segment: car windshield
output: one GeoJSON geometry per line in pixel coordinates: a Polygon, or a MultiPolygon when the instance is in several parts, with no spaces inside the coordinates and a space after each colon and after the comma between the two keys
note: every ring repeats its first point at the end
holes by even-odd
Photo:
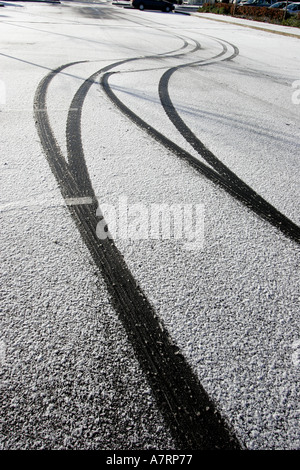
{"type": "Polygon", "coordinates": [[[265,3],[269,3],[269,1],[261,0],[250,0],[245,4],[256,4],[265,3]]]}

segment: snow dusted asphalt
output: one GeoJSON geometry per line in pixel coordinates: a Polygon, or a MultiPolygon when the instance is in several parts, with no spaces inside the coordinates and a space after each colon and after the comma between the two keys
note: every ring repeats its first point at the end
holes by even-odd
{"type": "MultiPolygon", "coordinates": [[[[124,9],[105,1],[92,3],[63,2],[59,5],[6,2],[0,12],[1,228],[0,393],[0,449],[174,450],[190,446],[195,449],[222,444],[254,450],[273,449],[299,449],[299,377],[300,355],[299,308],[299,214],[299,94],[300,64],[298,39],[191,16],[124,9]],[[134,239],[116,236],[113,245],[97,244],[95,197],[101,206],[119,208],[120,201],[149,211],[153,204],[193,205],[204,209],[204,242],[187,251],[185,240],[134,239]],[[211,414],[220,413],[222,425],[214,424],[211,414]],[[263,199],[253,201],[252,190],[263,199]],[[185,413],[192,424],[189,430],[185,413]]],[[[125,220],[117,220],[119,231],[125,220]]]]}

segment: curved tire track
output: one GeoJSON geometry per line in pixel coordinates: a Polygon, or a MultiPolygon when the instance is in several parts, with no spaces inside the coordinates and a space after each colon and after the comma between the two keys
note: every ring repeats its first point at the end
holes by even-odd
{"type": "Polygon", "coordinates": [[[55,76],[68,67],[78,63],[66,64],[53,71],[42,80],[35,94],[35,117],[37,130],[49,165],[57,181],[64,198],[87,195],[94,199],[94,204],[73,206],[68,206],[70,213],[104,280],[113,305],[128,335],[142,369],[145,373],[161,412],[179,449],[188,450],[240,449],[241,445],[231,429],[203,388],[187,362],[174,345],[144,293],[138,285],[125,263],[123,257],[111,239],[100,240],[96,234],[96,227],[99,220],[96,216],[97,203],[85,162],[81,139],[81,113],[84,100],[97,75],[126,62],[138,59],[128,59],[101,69],[84,82],[76,94],[70,108],[78,107],[76,112],[69,110],[67,128],[68,164],[65,160],[52,132],[46,108],[46,95],[48,87],[55,76]]]}
{"type": "Polygon", "coordinates": [[[216,40],[223,46],[223,51],[211,58],[180,65],[169,69],[162,75],[159,85],[159,94],[162,105],[168,117],[179,132],[185,139],[207,163],[209,163],[214,170],[204,164],[144,121],[124,104],[113,92],[108,82],[109,78],[114,72],[103,74],[101,81],[101,85],[106,94],[119,110],[138,126],[176,155],[187,162],[194,168],[213,182],[224,189],[236,199],[279,230],[286,236],[300,244],[300,229],[297,225],[268,202],[243,181],[211,152],[196,136],[187,126],[177,112],[171,100],[168,89],[169,81],[172,75],[178,70],[187,67],[203,66],[208,65],[218,60],[224,61],[231,60],[238,55],[239,51],[235,46],[225,41],[216,40]],[[223,57],[227,51],[226,43],[233,47],[233,53],[227,57],[223,57]]]}

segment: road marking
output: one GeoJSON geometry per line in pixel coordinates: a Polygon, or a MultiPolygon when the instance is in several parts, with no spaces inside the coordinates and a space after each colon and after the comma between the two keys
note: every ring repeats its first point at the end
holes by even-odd
{"type": "Polygon", "coordinates": [[[65,201],[68,206],[77,205],[93,204],[93,198],[89,197],[80,197],[78,198],[69,198],[65,199],[65,201]]]}
{"type": "MultiPolygon", "coordinates": [[[[78,111],[78,109],[76,108],[72,108],[68,109],[64,108],[55,108],[54,111],[78,111]]],[[[46,108],[39,108],[41,109],[35,108],[34,111],[37,112],[46,112],[49,110],[46,108]]],[[[15,109],[9,109],[9,111],[13,111],[15,109]]],[[[32,111],[31,108],[28,108],[28,110],[32,111]]],[[[23,111],[27,111],[27,109],[23,109],[23,111]]]]}
{"type": "Polygon", "coordinates": [[[50,198],[48,199],[44,198],[39,200],[38,198],[32,199],[15,201],[0,205],[0,212],[7,212],[12,210],[21,209],[46,208],[61,207],[65,206],[88,205],[94,203],[94,198],[90,197],[74,197],[72,198],[67,198],[64,200],[60,198],[50,198]]]}

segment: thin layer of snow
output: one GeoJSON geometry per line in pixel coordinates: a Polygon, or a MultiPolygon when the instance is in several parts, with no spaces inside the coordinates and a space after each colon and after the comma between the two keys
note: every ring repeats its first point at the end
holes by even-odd
{"type": "MultiPolygon", "coordinates": [[[[1,18],[1,78],[6,88],[6,101],[1,106],[1,289],[0,343],[1,431],[0,448],[5,449],[77,448],[84,449],[172,449],[174,444],[158,410],[120,322],[112,307],[104,285],[71,219],[41,148],[33,117],[34,93],[41,79],[52,69],[73,61],[90,61],[69,67],[52,81],[47,98],[50,121],[62,151],[66,154],[65,129],[68,109],[74,94],[82,82],[101,67],[128,58],[168,53],[169,57],[125,63],[110,79],[111,88],[128,107],[183,148],[193,151],[171,124],[159,104],[157,88],[160,77],[167,68],[195,59],[206,59],[221,51],[221,46],[211,36],[233,43],[240,49],[235,60],[175,72],[170,81],[170,95],[180,115],[197,136],[226,164],[262,195],[295,221],[299,223],[299,106],[292,101],[292,83],[299,78],[298,40],[193,17],[127,10],[103,4],[101,8],[67,3],[58,6],[23,4],[5,7],[5,16],[1,18]],[[197,53],[171,59],[169,52],[179,49],[183,43],[181,37],[199,41],[203,47],[197,53]]],[[[203,250],[188,252],[180,240],[115,240],[128,266],[148,297],[171,336],[180,348],[207,391],[248,449],[297,449],[300,443],[297,423],[299,368],[299,250],[297,245],[197,173],[121,114],[105,96],[97,82],[91,87],[84,104],[82,118],[82,137],[86,161],[99,203],[116,204],[125,195],[129,204],[203,204],[205,210],[203,250]]]]}

